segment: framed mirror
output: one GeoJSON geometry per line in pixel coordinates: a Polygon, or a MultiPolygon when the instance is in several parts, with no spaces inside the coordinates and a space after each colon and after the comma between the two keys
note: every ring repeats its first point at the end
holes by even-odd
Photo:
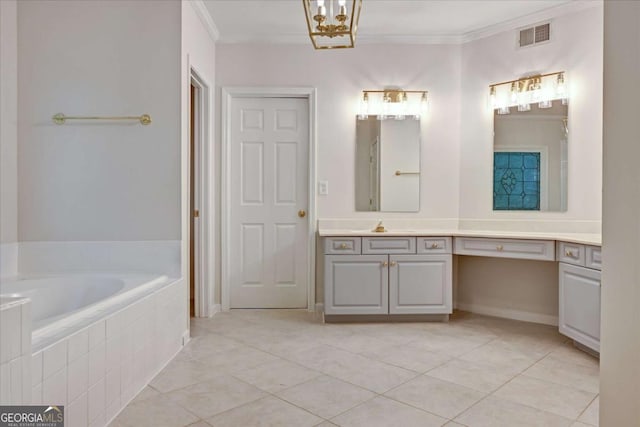
{"type": "Polygon", "coordinates": [[[528,111],[519,111],[519,107],[511,107],[507,109],[495,110],[494,115],[493,193],[493,209],[499,211],[509,210],[530,211],[567,211],[568,133],[568,106],[560,100],[553,100],[549,108],[540,108],[538,104],[531,104],[528,111]]]}
{"type": "Polygon", "coordinates": [[[378,120],[374,115],[364,119],[357,119],[356,124],[356,178],[356,211],[409,212],[418,212],[420,207],[420,120],[408,118],[401,120],[378,120]]]}

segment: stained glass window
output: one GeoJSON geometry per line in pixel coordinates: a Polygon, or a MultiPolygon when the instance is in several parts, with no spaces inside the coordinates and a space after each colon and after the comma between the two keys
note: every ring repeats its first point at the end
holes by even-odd
{"type": "Polygon", "coordinates": [[[540,210],[540,152],[494,152],[494,179],[493,187],[494,191],[493,210],[540,210]]]}

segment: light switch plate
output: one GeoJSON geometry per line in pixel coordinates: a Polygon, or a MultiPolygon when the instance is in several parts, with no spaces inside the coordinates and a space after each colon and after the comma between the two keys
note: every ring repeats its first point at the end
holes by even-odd
{"type": "Polygon", "coordinates": [[[319,181],[318,184],[318,191],[319,195],[328,195],[328,181],[319,181]]]}

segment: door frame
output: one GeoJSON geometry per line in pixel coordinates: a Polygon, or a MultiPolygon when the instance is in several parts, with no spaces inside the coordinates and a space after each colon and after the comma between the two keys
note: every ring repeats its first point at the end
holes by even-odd
{"type": "MultiPolygon", "coordinates": [[[[211,317],[214,313],[212,302],[213,289],[211,285],[212,281],[214,250],[212,244],[214,238],[213,221],[212,199],[211,194],[213,189],[212,172],[212,159],[213,155],[211,143],[212,93],[211,86],[192,65],[189,65],[189,74],[188,79],[189,85],[194,85],[199,93],[198,99],[196,99],[196,112],[194,131],[195,135],[194,148],[194,154],[187,147],[188,155],[187,171],[191,166],[191,156],[194,156],[194,182],[189,182],[189,176],[187,172],[187,202],[189,219],[187,225],[195,209],[199,209],[199,218],[194,223],[193,236],[195,240],[193,255],[187,249],[188,257],[194,257],[195,305],[195,317],[211,317]],[[191,206],[189,189],[194,184],[194,206],[191,206]]],[[[189,90],[188,105],[191,105],[191,91],[189,90]]]]}
{"type": "Polygon", "coordinates": [[[315,304],[315,268],[316,246],[316,230],[317,226],[316,215],[317,194],[315,190],[317,186],[316,165],[317,154],[316,149],[316,126],[317,120],[316,89],[312,87],[222,87],[221,94],[221,221],[221,302],[223,311],[230,311],[230,279],[231,263],[229,250],[231,241],[230,224],[231,212],[231,181],[230,177],[231,167],[231,103],[234,98],[300,98],[308,100],[309,123],[308,180],[307,220],[309,225],[308,230],[307,291],[307,310],[314,311],[315,304]]]}

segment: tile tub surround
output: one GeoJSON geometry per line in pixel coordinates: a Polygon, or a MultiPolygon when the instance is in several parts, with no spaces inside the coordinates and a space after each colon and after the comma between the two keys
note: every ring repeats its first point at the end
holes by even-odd
{"type": "Polygon", "coordinates": [[[191,319],[192,340],[111,423],[112,427],[177,426],[332,426],[432,426],[455,425],[492,427],[524,425],[573,426],[597,426],[599,369],[597,360],[576,349],[552,327],[460,312],[455,312],[449,323],[324,324],[313,321],[313,314],[300,310],[241,310],[218,314],[211,319],[191,319]]]}
{"type": "Polygon", "coordinates": [[[20,298],[0,297],[0,405],[15,405],[30,402],[31,392],[30,366],[31,362],[31,303],[28,299],[20,298]]]}
{"type": "Polygon", "coordinates": [[[31,404],[54,404],[65,405],[68,427],[104,426],[167,364],[182,347],[182,341],[185,328],[183,315],[185,308],[183,280],[174,281],[112,314],[87,326],[76,332],[36,352],[30,358],[30,376],[31,404]]]}

